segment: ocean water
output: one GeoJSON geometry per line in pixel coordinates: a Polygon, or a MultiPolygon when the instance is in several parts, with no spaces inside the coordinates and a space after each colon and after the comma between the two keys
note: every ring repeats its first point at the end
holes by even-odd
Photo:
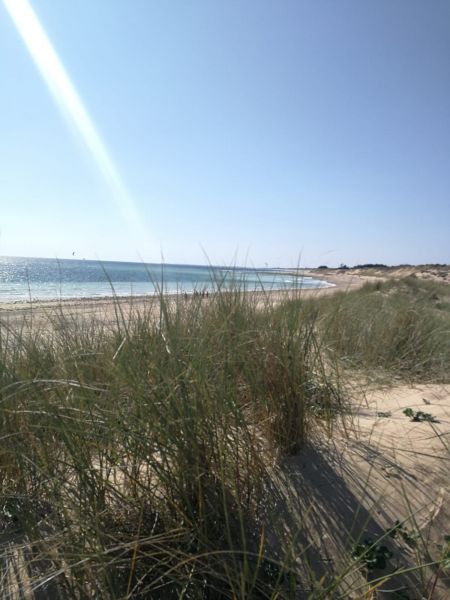
{"type": "Polygon", "coordinates": [[[19,302],[37,300],[122,296],[155,294],[161,291],[165,293],[188,293],[217,290],[237,285],[246,290],[276,290],[296,287],[309,288],[329,287],[331,284],[308,277],[298,277],[287,272],[258,269],[196,266],[192,265],[150,264],[127,262],[33,258],[0,257],[0,302],[19,302]]]}

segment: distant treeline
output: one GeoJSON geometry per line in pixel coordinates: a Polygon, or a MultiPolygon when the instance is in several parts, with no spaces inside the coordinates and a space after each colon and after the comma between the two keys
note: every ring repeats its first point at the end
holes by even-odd
{"type": "Polygon", "coordinates": [[[367,263],[363,264],[355,265],[353,268],[363,269],[368,268],[389,268],[387,265],[378,263],[367,263]]]}

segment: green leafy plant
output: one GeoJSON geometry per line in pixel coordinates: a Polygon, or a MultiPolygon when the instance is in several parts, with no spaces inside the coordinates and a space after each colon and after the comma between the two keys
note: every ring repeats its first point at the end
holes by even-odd
{"type": "Polygon", "coordinates": [[[446,569],[450,569],[450,535],[445,535],[444,538],[445,544],[443,545],[442,552],[442,562],[441,564],[442,568],[446,569]]]}
{"type": "Polygon", "coordinates": [[[418,533],[407,529],[401,521],[396,520],[393,527],[388,531],[389,536],[394,539],[398,536],[406,543],[411,546],[415,546],[419,537],[418,533]]]}
{"type": "Polygon", "coordinates": [[[438,421],[432,414],[421,411],[415,411],[411,408],[407,408],[403,410],[403,414],[408,417],[414,422],[426,422],[437,423],[438,421]]]}
{"type": "Polygon", "coordinates": [[[385,545],[376,543],[372,538],[368,537],[363,540],[363,543],[357,544],[353,547],[352,557],[354,560],[360,562],[370,571],[377,569],[379,570],[383,570],[387,568],[389,560],[392,558],[393,554],[385,545]]]}
{"type": "Polygon", "coordinates": [[[381,412],[377,412],[377,416],[380,418],[388,418],[393,414],[389,411],[379,411],[381,412]]]}

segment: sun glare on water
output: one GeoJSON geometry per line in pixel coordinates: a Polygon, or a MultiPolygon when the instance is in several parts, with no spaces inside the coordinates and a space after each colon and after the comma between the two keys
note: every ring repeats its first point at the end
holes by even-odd
{"type": "Polygon", "coordinates": [[[122,179],[78,93],[50,41],[38,18],[27,0],[2,0],[19,33],[57,104],[69,123],[81,138],[111,191],[113,200],[121,213],[135,239],[145,239],[146,235],[136,206],[122,179]]]}

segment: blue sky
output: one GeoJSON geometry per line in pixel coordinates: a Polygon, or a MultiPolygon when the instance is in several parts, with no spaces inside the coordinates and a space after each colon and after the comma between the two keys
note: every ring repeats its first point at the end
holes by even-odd
{"type": "Polygon", "coordinates": [[[29,0],[102,141],[115,173],[107,177],[74,123],[49,90],[9,13],[6,4],[25,0],[0,0],[0,255],[65,257],[160,261],[183,263],[241,263],[280,266],[373,262],[396,263],[450,262],[450,2],[446,0],[253,0],[243,1],[63,0],[29,0]],[[117,180],[122,185],[118,200],[114,197],[117,180]]]}

